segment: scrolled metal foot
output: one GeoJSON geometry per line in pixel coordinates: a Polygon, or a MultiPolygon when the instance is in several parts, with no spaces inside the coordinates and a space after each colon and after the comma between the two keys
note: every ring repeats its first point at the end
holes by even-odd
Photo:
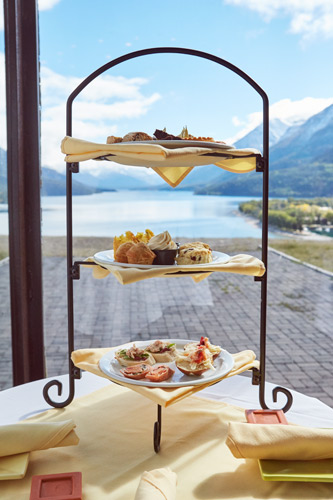
{"type": "Polygon", "coordinates": [[[273,398],[273,400],[276,404],[277,400],[277,397],[278,393],[282,393],[287,397],[287,401],[286,405],[282,408],[282,410],[285,414],[291,407],[293,402],[293,397],[289,390],[285,388],[278,386],[274,388],[272,392],[273,398]]]}
{"type": "Polygon", "coordinates": [[[57,408],[62,408],[70,404],[74,397],[74,391],[71,386],[70,390],[70,394],[68,398],[63,402],[56,402],[51,399],[48,393],[50,388],[54,386],[56,386],[58,390],[58,396],[61,396],[62,392],[63,386],[61,382],[57,380],[52,380],[45,385],[43,389],[43,395],[45,400],[49,405],[54,407],[57,408]]]}

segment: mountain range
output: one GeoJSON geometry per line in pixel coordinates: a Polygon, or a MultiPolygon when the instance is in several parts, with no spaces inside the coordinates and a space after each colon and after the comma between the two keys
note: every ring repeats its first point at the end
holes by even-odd
{"type": "MultiPolygon", "coordinates": [[[[333,104],[301,123],[290,125],[278,119],[271,119],[270,124],[270,197],[278,197],[299,196],[303,197],[332,196],[333,190],[333,104]]],[[[246,174],[233,174],[213,166],[195,167],[176,189],[191,190],[200,195],[206,194],[240,196],[262,196],[262,174],[254,172],[246,174]]],[[[172,189],[156,175],[150,175],[143,169],[128,166],[125,173],[111,167],[112,163],[106,168],[101,168],[95,171],[93,176],[81,163],[79,176],[73,176],[73,191],[75,195],[90,194],[103,191],[111,191],[125,189],[172,189]]],[[[42,167],[42,196],[65,195],[65,176],[50,168],[42,167]]],[[[237,148],[255,148],[262,151],[262,124],[234,143],[237,148]]],[[[6,152],[0,148],[0,202],[6,200],[6,152]]]]}
{"type": "MultiPolygon", "coordinates": [[[[284,132],[279,121],[274,120],[270,124],[270,134],[273,138],[270,147],[270,162],[269,166],[270,178],[270,188],[269,192],[271,197],[305,196],[309,197],[324,196],[332,196],[333,190],[333,104],[317,114],[312,116],[303,123],[287,127],[284,132]],[[279,129],[282,133],[279,138],[279,129]]],[[[262,192],[262,181],[261,174],[254,172],[247,174],[234,174],[227,172],[223,172],[211,182],[205,183],[195,189],[195,194],[206,194],[243,196],[260,196],[262,192]]],[[[259,126],[234,144],[238,148],[253,147],[261,150],[262,142],[262,126],[259,126]]]]}

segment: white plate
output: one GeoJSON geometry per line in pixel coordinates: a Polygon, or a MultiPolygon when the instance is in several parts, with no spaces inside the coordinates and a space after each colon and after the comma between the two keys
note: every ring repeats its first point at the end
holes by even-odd
{"type": "Polygon", "coordinates": [[[163,147],[175,149],[175,148],[192,147],[216,148],[221,149],[235,149],[235,147],[230,145],[221,143],[200,141],[190,140],[153,140],[149,141],[134,141],[121,143],[128,145],[133,144],[137,145],[138,144],[151,144],[163,146],[163,147]]]}
{"type": "MultiPolygon", "coordinates": [[[[113,380],[120,381],[133,385],[152,387],[163,387],[165,388],[190,386],[197,385],[201,385],[218,379],[229,373],[232,369],[234,365],[234,360],[229,352],[222,350],[220,354],[214,361],[215,370],[210,369],[199,376],[189,376],[185,375],[176,368],[175,362],[167,363],[157,363],[153,366],[167,365],[175,371],[172,377],[168,380],[159,383],[150,381],[129,379],[123,376],[120,372],[121,369],[124,369],[115,358],[115,352],[121,349],[126,349],[131,347],[134,343],[138,347],[143,348],[154,342],[154,340],[144,341],[131,342],[112,349],[104,356],[100,359],[99,364],[100,369],[109,377],[113,380]]],[[[185,344],[196,341],[191,340],[169,339],[160,339],[169,343],[175,343],[177,349],[182,351],[185,344]]]]}
{"type": "MultiPolygon", "coordinates": [[[[177,264],[171,266],[161,265],[152,265],[134,264],[122,263],[114,261],[114,254],[113,250],[108,250],[99,252],[94,255],[94,259],[97,264],[104,265],[112,265],[127,268],[135,268],[146,269],[163,268],[178,267],[177,264]]],[[[179,267],[193,268],[209,266],[217,264],[221,264],[227,262],[231,257],[225,253],[213,251],[212,253],[213,261],[210,263],[191,265],[183,265],[179,267]]]]}

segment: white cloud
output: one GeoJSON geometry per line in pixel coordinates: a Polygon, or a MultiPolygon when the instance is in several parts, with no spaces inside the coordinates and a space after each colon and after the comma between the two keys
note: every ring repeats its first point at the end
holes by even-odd
{"type": "MultiPolygon", "coordinates": [[[[299,123],[303,122],[313,115],[318,113],[333,103],[333,98],[314,98],[308,97],[301,100],[293,101],[290,99],[283,99],[271,105],[269,109],[269,114],[270,120],[275,118],[279,119],[290,126],[299,123]]],[[[242,129],[234,136],[228,139],[227,142],[233,143],[243,137],[255,128],[262,123],[262,111],[249,114],[246,118],[246,122],[242,121],[236,116],[232,119],[233,124],[237,126],[242,126],[242,129]]]]}
{"type": "Polygon", "coordinates": [[[38,7],[40,11],[44,10],[48,10],[53,8],[56,4],[57,4],[62,0],[38,0],[38,7]]]}
{"type": "Polygon", "coordinates": [[[333,0],[223,0],[228,4],[249,9],[258,12],[264,19],[267,22],[271,21],[273,18],[281,15],[290,17],[290,32],[294,34],[298,34],[302,36],[303,40],[307,40],[312,39],[320,35],[329,38],[333,37],[333,0]]]}

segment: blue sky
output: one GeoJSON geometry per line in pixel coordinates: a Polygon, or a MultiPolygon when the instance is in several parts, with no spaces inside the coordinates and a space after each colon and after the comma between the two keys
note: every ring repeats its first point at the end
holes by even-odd
{"type": "MultiPolygon", "coordinates": [[[[42,85],[42,163],[61,170],[65,167],[59,149],[59,142],[65,134],[65,103],[70,92],[90,73],[113,58],[132,51],[155,46],[174,46],[192,48],[212,53],[236,65],[251,76],[267,93],[270,101],[272,115],[290,123],[310,116],[333,102],[333,67],[332,63],[333,43],[333,2],[329,0],[193,0],[158,2],[149,0],[118,2],[110,0],[40,0],[40,46],[42,85]]],[[[213,136],[217,140],[235,140],[259,123],[262,103],[260,97],[237,76],[211,62],[183,55],[153,55],[124,63],[111,70],[88,88],[74,107],[74,136],[104,143],[108,134],[122,135],[133,130],[142,130],[152,134],[156,128],[166,127],[171,133],[178,134],[185,124],[193,135],[213,136]]],[[[3,132],[0,136],[0,146],[5,148],[5,137],[3,132]]],[[[1,39],[1,54],[5,50],[1,39]]],[[[4,109],[2,103],[0,110],[3,117],[4,109]]]]}

